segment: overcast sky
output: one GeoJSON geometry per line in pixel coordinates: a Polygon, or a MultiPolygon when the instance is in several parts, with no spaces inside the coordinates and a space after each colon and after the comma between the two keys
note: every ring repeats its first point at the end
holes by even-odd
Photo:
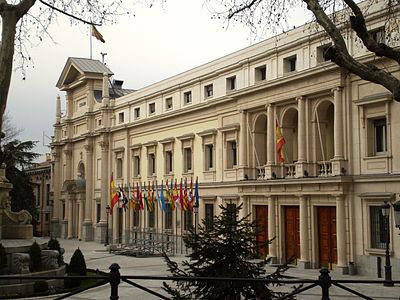
{"type": "MultiPolygon", "coordinates": [[[[203,0],[168,0],[164,9],[158,6],[150,8],[136,7],[135,17],[118,19],[120,24],[98,27],[106,42],[104,44],[93,38],[92,58],[101,60],[100,52],[106,53],[105,62],[114,74],[114,78],[125,81],[122,87],[138,89],[251,45],[254,41],[247,28],[239,24],[232,24],[226,30],[220,20],[211,20],[211,14],[202,4],[203,0]]],[[[51,32],[56,44],[47,39],[37,47],[29,50],[35,67],[27,69],[26,80],[22,80],[22,74],[18,71],[13,73],[7,109],[12,121],[18,128],[22,128],[21,140],[39,140],[38,146],[35,151],[42,154],[50,152],[50,148],[43,146],[43,134],[45,145],[50,142],[49,137],[53,135],[53,126],[55,118],[56,95],[61,95],[65,107],[65,94],[59,91],[55,86],[68,57],[90,57],[90,32],[88,26],[69,26],[67,18],[59,17],[58,22],[52,25],[51,32]]]]}

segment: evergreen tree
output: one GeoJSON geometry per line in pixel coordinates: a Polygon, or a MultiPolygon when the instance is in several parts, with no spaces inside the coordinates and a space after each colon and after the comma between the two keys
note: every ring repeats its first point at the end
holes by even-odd
{"type": "Polygon", "coordinates": [[[68,269],[68,273],[72,275],[73,274],[78,275],[82,275],[82,276],[86,275],[87,269],[84,257],[80,249],[79,248],[75,250],[75,251],[71,258],[70,263],[68,269]]]}
{"type": "Polygon", "coordinates": [[[32,272],[41,271],[42,266],[41,251],[40,247],[37,243],[36,240],[31,246],[29,251],[30,259],[30,271],[32,272]]]}
{"type": "MultiPolygon", "coordinates": [[[[211,229],[207,230],[204,219],[196,234],[191,228],[189,235],[184,237],[185,244],[192,252],[187,256],[189,260],[184,261],[181,268],[177,263],[170,260],[168,256],[164,254],[169,270],[174,276],[215,277],[242,278],[250,279],[254,278],[271,279],[277,279],[281,277],[281,273],[288,268],[286,266],[278,267],[274,273],[267,275],[265,269],[266,261],[256,262],[250,260],[256,256],[256,223],[248,221],[248,217],[238,219],[238,213],[243,206],[229,205],[225,207],[220,205],[222,212],[214,219],[214,223],[211,229]]],[[[231,300],[242,299],[271,299],[280,294],[274,292],[269,288],[267,283],[259,281],[211,281],[174,281],[176,288],[172,287],[164,282],[164,289],[175,299],[227,299],[231,300]]]]}

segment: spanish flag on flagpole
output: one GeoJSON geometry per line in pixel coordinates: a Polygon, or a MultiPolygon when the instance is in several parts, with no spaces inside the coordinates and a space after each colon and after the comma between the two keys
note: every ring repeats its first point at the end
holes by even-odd
{"type": "Polygon", "coordinates": [[[114,206],[118,201],[118,194],[115,189],[115,183],[113,177],[113,173],[111,173],[110,184],[110,214],[112,214],[112,210],[114,206]]]}
{"type": "Polygon", "coordinates": [[[91,30],[91,35],[97,39],[98,40],[104,43],[105,43],[105,41],[102,35],[93,24],[91,30]]]}
{"type": "Polygon", "coordinates": [[[283,148],[284,144],[286,143],[281,131],[281,127],[280,129],[277,119],[276,122],[276,141],[277,147],[278,161],[279,163],[283,163],[285,160],[285,158],[283,148]]]}

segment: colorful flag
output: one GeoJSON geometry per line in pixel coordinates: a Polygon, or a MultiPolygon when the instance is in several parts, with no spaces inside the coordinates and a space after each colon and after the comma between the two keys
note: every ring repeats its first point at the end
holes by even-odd
{"type": "Polygon", "coordinates": [[[142,193],[145,205],[147,210],[150,211],[149,207],[148,198],[148,193],[146,193],[146,185],[144,181],[144,186],[143,191],[142,193]]]}
{"type": "Polygon", "coordinates": [[[185,177],[184,186],[183,195],[182,200],[183,198],[182,202],[183,204],[183,210],[187,211],[189,208],[188,197],[187,184],[187,180],[185,177]]]}
{"type": "Polygon", "coordinates": [[[112,211],[114,206],[118,201],[118,194],[115,190],[115,183],[113,179],[113,173],[111,174],[110,185],[110,214],[112,214],[112,211]]]}
{"type": "Polygon", "coordinates": [[[184,202],[184,199],[182,185],[182,179],[181,177],[179,192],[179,197],[181,208],[182,210],[186,210],[184,202]]]}
{"type": "Polygon", "coordinates": [[[161,190],[159,199],[162,212],[163,211],[167,210],[166,209],[165,201],[164,197],[163,186],[163,182],[162,180],[161,186],[161,190]]]}
{"type": "Polygon", "coordinates": [[[172,185],[172,179],[171,182],[171,187],[169,187],[168,182],[168,178],[166,181],[166,200],[170,202],[171,210],[174,211],[175,209],[175,202],[173,198],[172,185]]]}
{"type": "Polygon", "coordinates": [[[141,186],[139,189],[139,185],[137,182],[137,192],[136,197],[138,202],[139,208],[139,210],[144,210],[143,200],[141,190],[141,186]]]}
{"type": "Polygon", "coordinates": [[[195,201],[194,206],[198,208],[199,206],[199,194],[198,181],[198,177],[196,177],[195,187],[194,198],[195,201]]]}
{"type": "Polygon", "coordinates": [[[128,207],[128,200],[125,195],[124,189],[120,186],[119,187],[119,199],[120,207],[123,208],[124,208],[125,212],[128,207]]]}
{"type": "Polygon", "coordinates": [[[105,41],[102,35],[93,24],[92,26],[92,33],[91,33],[93,37],[94,37],[98,40],[104,43],[105,43],[105,41]]]}
{"type": "Polygon", "coordinates": [[[276,119],[276,143],[277,147],[278,161],[279,163],[283,163],[285,160],[283,148],[284,144],[286,143],[281,131],[281,129],[278,124],[278,122],[276,119]]]}
{"type": "Polygon", "coordinates": [[[188,209],[191,211],[193,211],[194,201],[193,191],[192,176],[191,178],[189,190],[188,201],[188,209]]]}

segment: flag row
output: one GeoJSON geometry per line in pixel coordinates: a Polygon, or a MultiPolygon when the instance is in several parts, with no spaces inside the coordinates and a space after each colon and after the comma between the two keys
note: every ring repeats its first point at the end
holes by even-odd
{"type": "Polygon", "coordinates": [[[111,174],[110,185],[110,212],[111,214],[115,205],[124,209],[125,211],[129,209],[136,211],[146,210],[150,212],[154,212],[157,205],[158,205],[161,211],[166,211],[168,206],[173,211],[176,209],[180,209],[184,211],[192,211],[194,207],[199,207],[199,196],[198,179],[197,176],[193,187],[193,181],[191,177],[189,183],[187,179],[181,179],[179,185],[177,179],[168,181],[167,179],[164,186],[164,182],[163,180],[159,186],[157,181],[151,181],[141,183],[120,185],[116,186],[113,178],[113,174],[111,174]]]}

